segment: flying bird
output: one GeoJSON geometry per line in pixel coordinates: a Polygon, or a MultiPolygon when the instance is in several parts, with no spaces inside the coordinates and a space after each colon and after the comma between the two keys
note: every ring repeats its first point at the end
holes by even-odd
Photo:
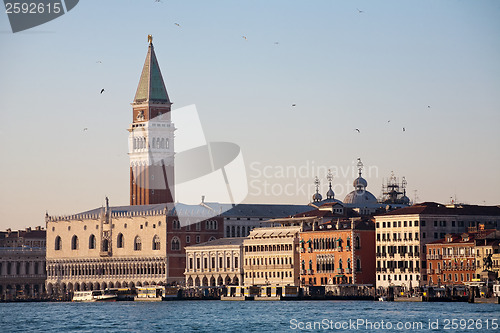
{"type": "Polygon", "coordinates": [[[96,63],[102,64],[102,61],[96,61],[96,63]]]}
{"type": "Polygon", "coordinates": [[[292,107],[295,107],[296,105],[297,104],[292,104],[292,107]]]}
{"type": "Polygon", "coordinates": [[[242,36],[243,39],[247,40],[247,37],[246,36],[242,36]]]}
{"type": "Polygon", "coordinates": [[[355,130],[359,133],[360,133],[360,131],[357,127],[355,130]]]}
{"type": "Polygon", "coordinates": [[[429,105],[426,107],[431,108],[431,106],[429,105]]]}
{"type": "Polygon", "coordinates": [[[180,24],[178,23],[173,23],[177,26],[180,27],[180,24]]]}
{"type": "Polygon", "coordinates": [[[279,45],[279,42],[274,42],[275,45],[279,45]]]}
{"type": "Polygon", "coordinates": [[[402,128],[403,132],[405,132],[405,127],[402,128]]]}
{"type": "Polygon", "coordinates": [[[104,88],[103,89],[102,88],[100,92],[101,94],[106,90],[104,88]]]}
{"type": "Polygon", "coordinates": [[[392,121],[390,120],[386,121],[389,123],[392,121]]]}
{"type": "Polygon", "coordinates": [[[88,129],[89,128],[84,128],[83,131],[87,131],[88,129]]]}
{"type": "Polygon", "coordinates": [[[356,8],[359,14],[360,13],[364,13],[364,11],[360,10],[357,8],[356,8]]]}

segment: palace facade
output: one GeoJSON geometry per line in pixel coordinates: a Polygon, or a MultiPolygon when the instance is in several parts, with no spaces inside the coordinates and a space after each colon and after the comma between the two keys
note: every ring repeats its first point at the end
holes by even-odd
{"type": "MultiPolygon", "coordinates": [[[[199,206],[192,207],[180,204],[171,209],[165,204],[112,207],[108,206],[71,216],[57,217],[47,216],[47,289],[48,293],[63,293],[80,290],[104,289],[108,287],[128,287],[167,284],[184,284],[185,253],[184,246],[205,242],[223,237],[222,218],[218,217],[207,218],[203,216],[199,206]],[[182,209],[185,215],[190,207],[192,222],[182,227],[176,212],[182,209]]],[[[205,216],[211,216],[209,210],[204,210],[205,216]]]]}
{"type": "Polygon", "coordinates": [[[186,271],[185,269],[186,286],[190,287],[195,286],[209,286],[238,285],[243,285],[244,281],[243,276],[243,244],[244,238],[223,238],[207,242],[186,247],[186,271]]]}
{"type": "Polygon", "coordinates": [[[24,230],[13,231],[9,229],[4,232],[0,232],[0,300],[8,300],[16,298],[41,298],[45,293],[45,282],[46,278],[45,261],[45,257],[46,231],[39,226],[34,229],[28,228],[24,230]]]}

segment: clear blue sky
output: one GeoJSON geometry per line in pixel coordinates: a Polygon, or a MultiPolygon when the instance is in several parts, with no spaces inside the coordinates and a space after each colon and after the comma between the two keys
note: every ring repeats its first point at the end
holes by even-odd
{"type": "MultiPolygon", "coordinates": [[[[378,172],[366,175],[370,190],[378,197],[383,179],[393,170],[399,176],[406,176],[410,198],[417,189],[418,201],[448,202],[453,195],[462,202],[495,205],[500,204],[500,130],[500,1],[163,1],[85,0],[62,17],[28,31],[12,34],[6,14],[0,13],[0,107],[2,118],[0,125],[1,155],[0,229],[44,225],[43,214],[70,214],[100,206],[108,194],[112,205],[128,204],[128,181],[127,128],[132,119],[131,105],[147,50],[147,34],[153,34],[156,52],[174,109],[195,103],[209,141],[229,141],[241,145],[252,185],[247,202],[276,203],[308,203],[311,194],[297,190],[295,195],[258,195],[256,188],[266,182],[283,187],[297,182],[292,176],[257,177],[264,170],[277,173],[281,168],[310,165],[335,167],[344,170],[352,167],[358,157],[378,172]]],[[[351,173],[335,177],[337,198],[341,200],[351,189],[353,177],[351,173]]],[[[312,170],[298,180],[297,184],[311,184],[316,172],[312,170]]],[[[323,174],[318,174],[323,179],[322,194],[327,190],[323,174]]]]}

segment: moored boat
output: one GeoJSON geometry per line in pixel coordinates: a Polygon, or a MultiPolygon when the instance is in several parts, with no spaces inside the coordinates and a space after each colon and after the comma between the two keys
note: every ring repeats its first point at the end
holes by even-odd
{"type": "Polygon", "coordinates": [[[108,301],[116,301],[118,295],[114,294],[109,294],[104,292],[106,291],[102,290],[94,290],[92,291],[75,291],[72,300],[74,302],[85,302],[108,301]]]}

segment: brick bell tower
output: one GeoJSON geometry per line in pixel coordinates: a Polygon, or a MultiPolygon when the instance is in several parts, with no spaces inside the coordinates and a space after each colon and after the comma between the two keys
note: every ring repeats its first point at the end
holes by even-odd
{"type": "Polygon", "coordinates": [[[162,76],[154,50],[151,34],[148,38],[149,46],[136,94],[132,104],[133,114],[133,122],[128,129],[129,133],[130,181],[130,205],[142,205],[174,202],[174,126],[171,120],[171,104],[162,76]]]}

